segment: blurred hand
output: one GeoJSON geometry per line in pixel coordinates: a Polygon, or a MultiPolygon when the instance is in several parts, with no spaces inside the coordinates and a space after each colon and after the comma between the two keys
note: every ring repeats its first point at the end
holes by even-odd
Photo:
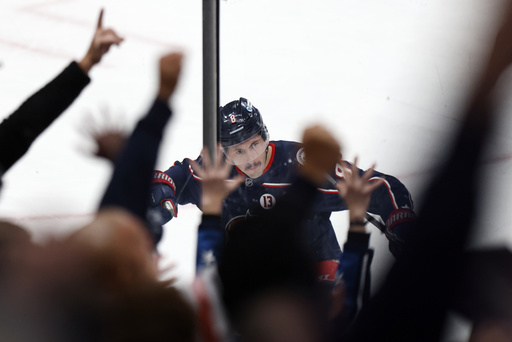
{"type": "Polygon", "coordinates": [[[116,158],[123,146],[126,140],[126,136],[125,132],[121,131],[113,131],[107,131],[101,132],[97,134],[93,137],[97,145],[96,156],[104,158],[112,162],[114,162],[116,158]]]}
{"type": "Polygon", "coordinates": [[[222,213],[222,204],[225,198],[241,184],[245,180],[245,176],[239,175],[232,179],[228,180],[229,175],[233,166],[225,162],[224,156],[219,145],[217,149],[216,159],[213,165],[210,159],[209,152],[207,147],[204,148],[202,153],[203,159],[203,165],[201,166],[196,162],[191,159],[190,164],[197,175],[202,178],[202,201],[201,206],[204,214],[219,215],[222,213]]]}
{"type": "Polygon", "coordinates": [[[160,82],[158,94],[158,98],[164,101],[167,101],[173,93],[179,78],[183,56],[181,53],[171,53],[161,57],[159,65],[160,71],[160,82]]]}
{"type": "Polygon", "coordinates": [[[117,156],[123,147],[128,135],[128,130],[125,126],[126,118],[121,114],[115,115],[106,107],[104,107],[99,109],[101,120],[99,116],[95,116],[90,113],[84,119],[80,126],[80,130],[86,134],[87,140],[92,138],[96,145],[95,155],[106,159],[112,162],[114,162],[117,156]]]}
{"type": "Polygon", "coordinates": [[[505,6],[501,26],[498,31],[495,43],[491,53],[490,67],[495,67],[502,71],[508,67],[512,62],[512,1],[508,1],[508,2],[505,6]]]}
{"type": "Polygon", "coordinates": [[[370,201],[372,192],[384,182],[380,179],[370,182],[369,181],[373,173],[375,165],[366,170],[363,176],[359,176],[359,171],[357,167],[357,156],[350,168],[347,163],[346,167],[351,172],[344,172],[346,178],[337,182],[337,187],[340,191],[340,195],[347,205],[349,210],[350,221],[360,221],[364,220],[370,201]]]}
{"type": "Polygon", "coordinates": [[[101,9],[95,33],[93,39],[89,48],[85,56],[78,64],[87,75],[90,70],[95,64],[99,63],[104,54],[106,54],[112,45],[119,45],[124,39],[120,37],[110,28],[106,29],[102,28],[102,20],[104,11],[101,9]]]}
{"type": "Polygon", "coordinates": [[[328,173],[333,171],[337,163],[341,161],[341,147],[339,143],[330,132],[320,125],[316,125],[306,128],[303,134],[303,142],[305,157],[304,165],[301,169],[302,175],[314,183],[319,185],[324,182],[328,173]]]}

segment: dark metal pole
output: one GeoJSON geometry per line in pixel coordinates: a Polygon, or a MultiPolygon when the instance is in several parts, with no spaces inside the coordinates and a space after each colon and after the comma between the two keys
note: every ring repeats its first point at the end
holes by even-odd
{"type": "Polygon", "coordinates": [[[219,0],[203,0],[203,145],[208,147],[211,159],[215,161],[218,130],[219,87],[219,0]]]}

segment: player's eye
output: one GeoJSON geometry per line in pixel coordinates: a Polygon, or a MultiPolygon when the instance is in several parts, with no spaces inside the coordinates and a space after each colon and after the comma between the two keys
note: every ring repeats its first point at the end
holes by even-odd
{"type": "Polygon", "coordinates": [[[241,155],[239,154],[243,154],[246,153],[242,150],[236,150],[235,153],[241,155]]]}
{"type": "Polygon", "coordinates": [[[259,142],[253,142],[250,147],[253,148],[257,147],[258,143],[259,142]]]}

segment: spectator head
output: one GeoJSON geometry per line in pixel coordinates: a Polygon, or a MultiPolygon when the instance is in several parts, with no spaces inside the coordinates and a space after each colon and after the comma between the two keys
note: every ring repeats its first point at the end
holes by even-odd
{"type": "Polygon", "coordinates": [[[292,227],[284,220],[272,216],[254,217],[236,224],[230,232],[224,253],[224,257],[219,269],[224,291],[224,300],[233,325],[244,341],[319,341],[325,332],[324,324],[327,318],[327,291],[317,282],[315,263],[310,251],[303,243],[299,236],[293,237],[291,231],[297,231],[297,227],[292,227]]]}
{"type": "Polygon", "coordinates": [[[6,268],[13,264],[11,263],[16,263],[16,260],[23,256],[27,248],[31,248],[32,244],[31,237],[28,231],[17,225],[7,221],[0,221],[0,275],[2,275],[6,268]]]}
{"type": "Polygon", "coordinates": [[[156,281],[158,273],[156,257],[152,240],[143,222],[135,216],[124,210],[116,208],[101,209],[92,223],[78,231],[70,239],[85,247],[91,249],[91,253],[97,257],[97,268],[98,276],[104,280],[106,285],[114,290],[135,282],[156,281]]]}

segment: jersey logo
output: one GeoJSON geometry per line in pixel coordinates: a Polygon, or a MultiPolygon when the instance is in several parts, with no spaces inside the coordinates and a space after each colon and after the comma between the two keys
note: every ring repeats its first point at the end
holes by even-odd
{"type": "Polygon", "coordinates": [[[296,158],[298,162],[302,165],[304,165],[305,160],[305,156],[304,149],[303,147],[299,149],[296,155],[296,158]]]}
{"type": "Polygon", "coordinates": [[[245,180],[245,186],[248,187],[252,187],[253,185],[253,179],[249,177],[248,176],[245,180]]]}
{"type": "Polygon", "coordinates": [[[351,169],[342,167],[340,164],[336,164],[335,171],[336,176],[340,178],[345,178],[345,172],[349,173],[347,174],[352,174],[352,173],[351,169]]]}
{"type": "Polygon", "coordinates": [[[276,201],[274,196],[270,194],[265,194],[260,197],[260,205],[265,209],[270,209],[274,206],[276,201]]]}

